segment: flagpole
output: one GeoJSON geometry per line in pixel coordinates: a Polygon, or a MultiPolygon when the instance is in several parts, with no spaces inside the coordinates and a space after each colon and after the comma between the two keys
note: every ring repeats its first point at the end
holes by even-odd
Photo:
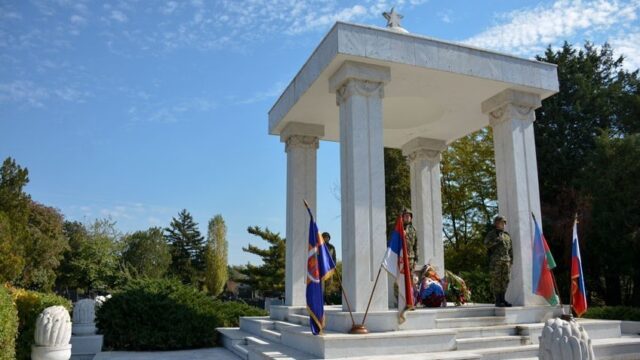
{"type": "Polygon", "coordinates": [[[353,331],[357,329],[355,327],[351,330],[355,333],[368,333],[368,331],[365,326],[364,324],[366,320],[372,299],[374,293],[381,273],[382,268],[382,264],[381,264],[375,280],[373,288],[371,292],[365,312],[364,316],[360,325],[357,326],[358,327],[357,331],[353,331]]]}
{"type": "MultiPolygon", "coordinates": [[[[352,322],[352,332],[357,326],[355,323],[351,308],[350,303],[348,299],[346,291],[344,289],[341,279],[341,274],[339,274],[336,270],[335,273],[337,275],[339,284],[347,306],[348,311],[350,315],[352,322]]],[[[308,212],[312,219],[313,219],[313,214],[312,216],[311,210],[308,203],[304,198],[303,200],[304,204],[308,212]]],[[[336,264],[334,263],[333,262],[334,267],[334,269],[336,268],[336,264]]],[[[332,263],[333,261],[332,257],[330,258],[332,263]]],[[[323,299],[324,297],[324,291],[323,293],[323,299]]]]}

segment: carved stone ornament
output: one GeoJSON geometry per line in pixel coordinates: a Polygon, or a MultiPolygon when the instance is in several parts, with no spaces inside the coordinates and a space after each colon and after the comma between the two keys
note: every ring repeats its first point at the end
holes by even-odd
{"type": "Polygon", "coordinates": [[[71,355],[71,346],[69,343],[71,336],[71,323],[68,311],[63,306],[53,306],[45,309],[37,318],[34,336],[35,343],[32,347],[31,359],[35,360],[68,360],[71,355]]]}
{"type": "Polygon", "coordinates": [[[575,321],[567,321],[557,318],[547,320],[539,340],[539,352],[538,356],[540,360],[591,360],[595,359],[591,340],[585,330],[575,321]]]}
{"type": "Polygon", "coordinates": [[[410,164],[416,161],[425,159],[432,162],[439,162],[441,159],[441,152],[436,150],[423,149],[419,149],[406,156],[407,160],[410,164]]]}
{"type": "Polygon", "coordinates": [[[336,99],[337,105],[344,103],[348,98],[354,95],[358,95],[368,97],[373,96],[377,96],[380,98],[384,98],[384,84],[381,82],[374,82],[363,80],[354,79],[350,79],[341,87],[336,91],[336,99]]]}
{"type": "Polygon", "coordinates": [[[297,135],[293,135],[287,138],[285,148],[285,152],[288,152],[290,148],[302,148],[317,149],[319,146],[319,138],[314,136],[297,135]]]}
{"type": "Polygon", "coordinates": [[[95,320],[95,312],[96,302],[91,299],[82,299],[74,304],[73,313],[73,320],[72,333],[75,335],[92,335],[96,333],[95,320]]]}
{"type": "Polygon", "coordinates": [[[490,120],[490,124],[494,126],[502,122],[507,120],[516,119],[524,121],[535,121],[535,108],[531,107],[512,104],[506,104],[502,106],[489,113],[490,120]]]}

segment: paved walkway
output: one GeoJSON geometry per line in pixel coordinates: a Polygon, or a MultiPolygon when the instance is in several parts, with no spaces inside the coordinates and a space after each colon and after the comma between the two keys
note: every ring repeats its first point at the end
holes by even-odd
{"type": "Polygon", "coordinates": [[[146,352],[135,352],[111,351],[98,353],[94,358],[94,360],[174,360],[240,360],[240,358],[225,348],[219,347],[215,348],[210,348],[190,350],[176,351],[146,352]]]}

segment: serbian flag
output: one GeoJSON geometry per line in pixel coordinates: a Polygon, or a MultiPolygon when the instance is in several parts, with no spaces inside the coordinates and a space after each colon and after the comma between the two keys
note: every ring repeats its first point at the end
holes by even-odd
{"type": "Polygon", "coordinates": [[[539,225],[533,216],[535,231],[533,243],[533,259],[532,263],[533,267],[532,276],[532,292],[545,298],[550,305],[556,305],[559,303],[559,299],[555,291],[553,275],[551,271],[556,265],[545,238],[539,225]]]}
{"type": "Polygon", "coordinates": [[[310,218],[307,269],[306,292],[307,310],[310,316],[310,322],[311,332],[315,335],[321,334],[324,327],[324,299],[323,295],[322,282],[333,275],[335,268],[332,258],[315,222],[311,211],[305,201],[310,218]]]}
{"type": "Polygon", "coordinates": [[[406,239],[404,235],[404,229],[402,217],[400,216],[397,221],[390,240],[382,265],[388,273],[395,277],[398,288],[398,297],[399,323],[403,323],[406,320],[405,313],[414,307],[414,302],[413,287],[411,275],[411,270],[409,264],[406,239]]]}
{"type": "Polygon", "coordinates": [[[573,309],[578,317],[585,313],[587,309],[586,290],[584,282],[584,278],[582,269],[582,265],[577,232],[577,221],[575,221],[573,229],[572,246],[571,284],[571,297],[573,309]]]}

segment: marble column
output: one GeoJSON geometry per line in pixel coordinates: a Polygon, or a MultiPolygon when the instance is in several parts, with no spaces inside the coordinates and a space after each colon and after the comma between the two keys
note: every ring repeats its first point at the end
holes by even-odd
{"type": "Polygon", "coordinates": [[[507,300],[517,306],[533,305],[546,303],[542,297],[532,294],[532,241],[534,233],[534,227],[531,214],[535,214],[540,220],[540,202],[535,144],[533,123],[535,119],[535,109],[541,106],[540,95],[509,89],[496,95],[482,103],[482,112],[488,115],[493,132],[496,170],[499,213],[507,217],[508,222],[506,229],[511,235],[513,246],[514,261],[512,266],[511,277],[506,296],[507,300]]]}
{"type": "Polygon", "coordinates": [[[319,125],[291,122],[281,131],[281,141],[285,143],[285,150],[287,154],[286,250],[285,281],[285,305],[292,306],[306,306],[306,265],[308,246],[308,238],[309,218],[304,206],[303,200],[307,200],[312,210],[316,215],[317,151],[320,137],[324,136],[324,127],[319,125]]]}
{"type": "Polygon", "coordinates": [[[413,213],[413,221],[417,234],[417,240],[418,256],[417,265],[423,265],[429,262],[437,267],[439,276],[444,276],[444,259],[443,236],[442,207],[440,171],[441,152],[446,149],[446,142],[442,140],[423,138],[415,138],[403,146],[402,151],[409,161],[410,169],[411,193],[411,205],[413,213]]]}
{"type": "MultiPolygon", "coordinates": [[[[330,78],[330,91],[335,92],[340,115],[340,143],[341,177],[343,284],[353,310],[359,312],[364,312],[386,249],[386,236],[382,106],[384,84],[390,80],[390,68],[347,61],[330,78]]],[[[387,276],[380,276],[371,304],[370,311],[388,310],[387,287],[387,276]]],[[[343,310],[346,310],[346,304],[343,300],[343,310]]]]}

